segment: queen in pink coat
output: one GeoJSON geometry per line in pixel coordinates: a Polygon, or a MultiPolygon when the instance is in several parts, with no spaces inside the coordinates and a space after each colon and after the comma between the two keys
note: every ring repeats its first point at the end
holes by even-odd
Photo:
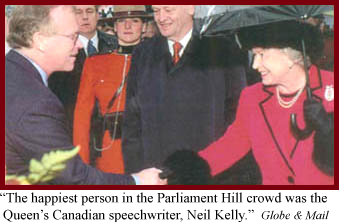
{"type": "Polygon", "coordinates": [[[334,73],[322,70],[310,64],[317,56],[321,56],[322,45],[321,36],[315,28],[307,24],[294,21],[288,21],[251,28],[239,33],[240,40],[247,46],[251,48],[254,55],[253,66],[261,75],[262,82],[244,89],[241,95],[235,121],[221,138],[200,152],[199,155],[208,162],[213,176],[229,168],[251,150],[259,166],[262,176],[262,185],[284,185],[293,184],[314,185],[334,184],[333,170],[334,136],[334,73]],[[307,139],[301,139],[292,134],[290,119],[292,113],[297,114],[297,122],[300,128],[304,127],[306,122],[315,130],[307,139]],[[309,75],[309,84],[312,94],[312,101],[308,100],[306,94],[306,75],[309,75]],[[304,60],[301,47],[301,38],[304,38],[306,46],[307,64],[304,64],[304,60]],[[308,68],[306,73],[304,65],[308,68]]]}

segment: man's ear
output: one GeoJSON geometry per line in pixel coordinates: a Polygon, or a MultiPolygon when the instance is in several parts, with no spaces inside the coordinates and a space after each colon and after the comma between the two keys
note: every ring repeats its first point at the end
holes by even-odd
{"type": "Polygon", "coordinates": [[[97,24],[100,18],[99,11],[96,11],[95,20],[96,18],[96,22],[97,24]]]}
{"type": "Polygon", "coordinates": [[[116,24],[116,22],[114,22],[113,25],[113,29],[114,33],[117,33],[116,24]]]}
{"type": "Polygon", "coordinates": [[[37,32],[33,34],[32,39],[32,47],[41,52],[45,52],[46,48],[47,40],[47,36],[41,33],[41,32],[37,32]]]}
{"type": "Polygon", "coordinates": [[[187,5],[186,8],[187,13],[192,16],[194,15],[195,11],[195,5],[187,5]]]}
{"type": "Polygon", "coordinates": [[[147,30],[148,23],[147,22],[143,22],[142,31],[142,33],[145,33],[147,30]]]}

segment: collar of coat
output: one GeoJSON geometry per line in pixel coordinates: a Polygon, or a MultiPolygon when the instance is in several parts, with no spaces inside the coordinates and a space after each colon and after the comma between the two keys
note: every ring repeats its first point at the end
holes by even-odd
{"type": "MultiPolygon", "coordinates": [[[[323,87],[321,75],[319,68],[313,65],[312,65],[309,70],[308,72],[309,78],[309,82],[312,93],[319,89],[320,89],[323,87]]],[[[271,96],[275,93],[275,86],[263,86],[263,90],[271,96]]]]}
{"type": "Polygon", "coordinates": [[[26,70],[27,72],[24,74],[29,75],[30,75],[35,79],[45,85],[39,72],[29,60],[28,60],[22,55],[15,50],[11,50],[6,56],[6,60],[13,62],[13,63],[22,68],[26,70]]]}

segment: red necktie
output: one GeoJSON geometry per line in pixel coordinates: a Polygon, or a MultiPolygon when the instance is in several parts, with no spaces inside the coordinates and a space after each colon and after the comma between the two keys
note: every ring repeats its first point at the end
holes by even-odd
{"type": "Polygon", "coordinates": [[[180,57],[179,53],[182,48],[182,46],[179,42],[175,42],[175,44],[173,46],[174,53],[173,57],[173,61],[174,65],[177,64],[178,60],[179,62],[180,57]]]}

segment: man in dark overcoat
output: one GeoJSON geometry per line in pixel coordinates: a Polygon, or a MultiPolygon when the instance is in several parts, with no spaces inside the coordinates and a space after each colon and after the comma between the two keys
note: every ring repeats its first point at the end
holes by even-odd
{"type": "Polygon", "coordinates": [[[234,119],[238,100],[241,90],[246,86],[246,77],[245,70],[241,62],[243,58],[235,42],[226,38],[203,38],[193,35],[193,22],[194,6],[190,5],[179,6],[175,5],[153,5],[154,17],[162,36],[158,36],[144,42],[135,50],[128,78],[126,107],[124,116],[123,133],[123,153],[126,172],[131,172],[149,166],[161,166],[165,159],[177,150],[184,149],[198,151],[219,138],[225,131],[234,119]]]}

